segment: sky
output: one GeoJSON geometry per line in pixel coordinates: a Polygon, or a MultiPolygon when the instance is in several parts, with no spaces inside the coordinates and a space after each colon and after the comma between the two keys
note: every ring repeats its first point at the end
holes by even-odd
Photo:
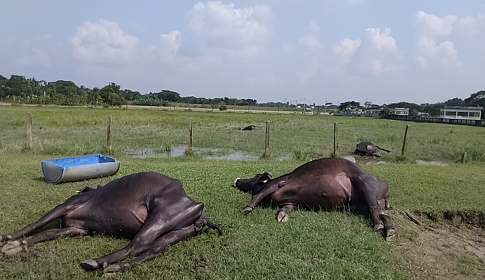
{"type": "Polygon", "coordinates": [[[111,0],[97,1],[15,0],[2,3],[0,20],[0,76],[20,75],[46,81],[69,80],[89,88],[102,87],[113,81],[124,89],[136,90],[143,94],[165,90],[174,90],[182,96],[244,98],[256,99],[260,103],[268,101],[312,104],[335,103],[353,101],[386,104],[403,101],[420,104],[442,102],[455,97],[464,99],[485,88],[485,0],[463,0],[459,1],[423,0],[392,1],[386,0],[244,0],[199,2],[186,0],[168,1],[147,0],[143,1],[111,0]]]}

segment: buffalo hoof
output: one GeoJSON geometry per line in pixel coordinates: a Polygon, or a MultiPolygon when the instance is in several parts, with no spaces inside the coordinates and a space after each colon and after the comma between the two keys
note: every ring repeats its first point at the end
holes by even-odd
{"type": "Polygon", "coordinates": [[[1,252],[8,256],[14,255],[26,250],[27,248],[27,243],[25,240],[21,242],[17,240],[13,241],[10,241],[2,247],[1,252]]]}
{"type": "Polygon", "coordinates": [[[104,269],[103,273],[107,275],[112,275],[118,273],[124,272],[128,270],[129,269],[129,265],[128,264],[124,264],[120,265],[118,264],[114,264],[109,266],[104,269]]]}
{"type": "Polygon", "coordinates": [[[87,271],[91,271],[95,270],[99,268],[99,264],[94,260],[86,260],[82,262],[81,261],[80,265],[83,269],[87,271]]]}
{"type": "Polygon", "coordinates": [[[254,208],[247,206],[249,207],[243,208],[245,209],[241,212],[245,215],[249,215],[248,214],[252,213],[253,209],[254,208]]]}
{"type": "Polygon", "coordinates": [[[381,222],[380,224],[376,224],[374,227],[374,231],[380,231],[384,229],[384,226],[381,222]]]}
{"type": "Polygon", "coordinates": [[[284,212],[285,211],[280,211],[279,213],[278,211],[277,220],[279,222],[286,222],[289,220],[289,216],[288,213],[284,212]]]}
{"type": "Polygon", "coordinates": [[[394,237],[395,233],[395,229],[393,228],[389,228],[391,229],[387,229],[385,236],[386,240],[387,241],[393,238],[391,237],[394,237]]]}

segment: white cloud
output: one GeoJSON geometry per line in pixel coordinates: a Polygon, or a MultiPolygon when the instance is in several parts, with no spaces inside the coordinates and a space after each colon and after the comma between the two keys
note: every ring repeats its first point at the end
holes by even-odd
{"type": "Polygon", "coordinates": [[[227,54],[231,54],[246,57],[253,57],[259,55],[268,38],[270,31],[269,23],[273,15],[270,6],[266,5],[258,5],[242,8],[235,8],[234,4],[227,4],[217,1],[209,1],[205,4],[199,2],[195,4],[189,13],[191,29],[203,42],[206,47],[211,50],[221,51],[227,54]]]}
{"type": "Polygon", "coordinates": [[[340,41],[332,45],[332,50],[334,54],[338,56],[340,60],[340,63],[347,63],[351,58],[357,50],[358,48],[361,44],[361,40],[359,39],[353,40],[349,38],[345,38],[340,41]]]}
{"type": "MultiPolygon", "coordinates": [[[[367,75],[365,74],[379,75],[385,73],[392,72],[402,68],[402,52],[399,53],[396,39],[391,36],[391,28],[366,28],[364,31],[365,34],[362,40],[361,45],[357,45],[358,41],[353,43],[354,47],[356,46],[357,50],[355,55],[356,57],[356,62],[353,62],[351,68],[355,68],[355,70],[349,69],[354,72],[359,71],[361,72],[357,75],[367,75]]],[[[347,41],[349,45],[352,46],[351,42],[347,41]]]]}
{"type": "Polygon", "coordinates": [[[433,36],[446,36],[450,34],[453,30],[453,24],[457,21],[458,17],[454,15],[448,15],[441,18],[433,14],[428,14],[423,11],[419,11],[416,13],[416,17],[415,24],[422,30],[420,30],[424,35],[433,36]]]}
{"type": "Polygon", "coordinates": [[[391,29],[389,28],[384,28],[381,33],[381,28],[366,28],[365,31],[369,40],[371,41],[373,47],[379,51],[386,52],[396,52],[397,50],[397,46],[396,41],[391,35],[390,37],[391,29]]]}
{"type": "Polygon", "coordinates": [[[463,35],[473,35],[485,31],[485,13],[480,13],[476,16],[469,16],[461,17],[454,15],[448,15],[441,17],[434,14],[429,14],[423,11],[417,11],[415,17],[415,25],[417,28],[420,36],[438,37],[439,36],[446,37],[456,33],[463,35]]]}
{"type": "Polygon", "coordinates": [[[298,44],[306,47],[312,50],[315,50],[321,47],[319,39],[318,40],[320,29],[318,25],[315,20],[311,20],[309,24],[308,30],[306,34],[302,37],[298,38],[298,44]]]}
{"type": "Polygon", "coordinates": [[[130,35],[126,35],[116,22],[112,21],[107,21],[102,19],[97,23],[86,21],[79,26],[76,33],[71,39],[72,53],[74,58],[82,62],[91,63],[104,63],[120,65],[130,62],[133,58],[137,51],[138,43],[137,37],[130,35]]]}
{"type": "Polygon", "coordinates": [[[457,51],[454,46],[453,42],[449,41],[445,41],[438,43],[433,39],[429,37],[423,36],[419,39],[417,44],[418,52],[417,62],[419,66],[423,69],[428,69],[430,62],[434,62],[438,63],[443,66],[460,66],[461,64],[459,60],[457,55],[457,51]]]}
{"type": "Polygon", "coordinates": [[[382,61],[378,59],[372,59],[371,62],[371,70],[373,74],[381,74],[384,70],[384,65],[382,61]]]}
{"type": "Polygon", "coordinates": [[[176,55],[181,45],[181,33],[178,31],[172,31],[167,34],[162,34],[160,37],[163,54],[164,53],[168,55],[176,55]]]}
{"type": "Polygon", "coordinates": [[[416,45],[416,62],[421,69],[429,69],[432,65],[447,66],[451,65],[457,67],[461,65],[455,45],[452,40],[458,40],[463,39],[463,36],[472,36],[485,30],[485,14],[480,14],[473,16],[460,17],[455,15],[448,15],[441,17],[434,14],[429,14],[423,11],[417,11],[415,18],[415,24],[418,37],[416,45]]]}

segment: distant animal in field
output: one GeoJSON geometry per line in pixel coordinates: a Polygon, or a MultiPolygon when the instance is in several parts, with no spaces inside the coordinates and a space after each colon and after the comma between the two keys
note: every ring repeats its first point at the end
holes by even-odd
{"type": "Polygon", "coordinates": [[[372,156],[379,157],[381,156],[377,153],[379,149],[380,150],[387,152],[392,152],[389,150],[385,149],[373,144],[370,142],[361,142],[356,145],[355,154],[363,156],[372,156]]]}
{"type": "Polygon", "coordinates": [[[286,222],[289,218],[289,213],[297,207],[315,210],[325,210],[346,209],[364,214],[366,216],[370,216],[370,221],[376,231],[382,231],[386,238],[391,237],[395,232],[390,215],[384,211],[390,208],[389,199],[389,187],[387,182],[378,178],[356,164],[348,160],[340,158],[322,158],[305,163],[289,173],[273,179],[271,172],[265,172],[249,179],[236,178],[233,185],[240,190],[251,194],[252,198],[249,204],[244,208],[243,213],[249,215],[262,200],[278,206],[277,221],[286,222]]]}
{"type": "Polygon", "coordinates": [[[205,226],[216,230],[222,235],[221,228],[209,220],[203,210],[205,204],[195,201],[187,195],[180,181],[159,173],[151,172],[141,172],[122,177],[96,189],[86,187],[56,207],[37,221],[18,231],[0,236],[0,246],[2,254],[11,255],[22,252],[37,243],[55,239],[61,237],[67,237],[97,233],[109,235],[114,237],[131,239],[130,243],[123,249],[95,259],[86,260],[80,263],[81,267],[87,271],[99,269],[104,269],[104,273],[112,274],[126,271],[137,265],[163,255],[167,247],[200,234],[205,226]],[[61,228],[36,232],[57,219],[61,219],[61,228]],[[136,257],[128,262],[121,263],[126,257],[136,257]]]}
{"type": "Polygon", "coordinates": [[[249,125],[243,128],[240,129],[245,131],[249,130],[255,130],[256,128],[256,126],[254,125],[249,125]]]}

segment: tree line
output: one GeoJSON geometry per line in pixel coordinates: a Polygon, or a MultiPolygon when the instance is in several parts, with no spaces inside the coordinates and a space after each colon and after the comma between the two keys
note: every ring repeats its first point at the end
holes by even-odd
{"type": "MultiPolygon", "coordinates": [[[[60,80],[53,82],[48,82],[18,75],[11,75],[9,79],[0,74],[0,101],[34,104],[50,104],[74,106],[119,106],[129,104],[147,106],[168,106],[172,103],[198,104],[214,106],[228,105],[233,106],[250,106],[273,107],[300,108],[311,107],[343,110],[348,107],[365,108],[373,105],[368,101],[363,105],[356,101],[341,102],[338,106],[331,103],[323,105],[291,104],[287,102],[274,102],[258,103],[256,99],[218,98],[209,98],[189,96],[183,97],[177,92],[169,90],[164,90],[142,94],[138,91],[123,89],[118,85],[112,82],[101,88],[96,87],[92,88],[77,85],[71,81],[60,80]]],[[[418,115],[420,112],[439,117],[440,109],[446,106],[476,106],[485,107],[485,90],[481,90],[464,99],[456,97],[443,102],[418,104],[407,102],[400,102],[381,105],[385,108],[410,108],[410,115],[418,115]]],[[[485,113],[482,109],[482,118],[485,118],[485,113]]]]}
{"type": "Polygon", "coordinates": [[[222,98],[208,98],[189,96],[185,97],[181,97],[179,93],[171,90],[162,90],[159,92],[150,92],[147,94],[142,94],[138,91],[127,89],[123,89],[115,83],[111,83],[101,88],[96,87],[92,88],[77,85],[71,81],[60,80],[53,82],[48,82],[18,75],[13,75],[9,78],[0,75],[0,101],[34,104],[50,104],[74,106],[77,105],[86,106],[119,106],[128,104],[152,106],[168,106],[172,103],[203,104],[212,105],[257,106],[257,100],[252,99],[222,98]]]}

